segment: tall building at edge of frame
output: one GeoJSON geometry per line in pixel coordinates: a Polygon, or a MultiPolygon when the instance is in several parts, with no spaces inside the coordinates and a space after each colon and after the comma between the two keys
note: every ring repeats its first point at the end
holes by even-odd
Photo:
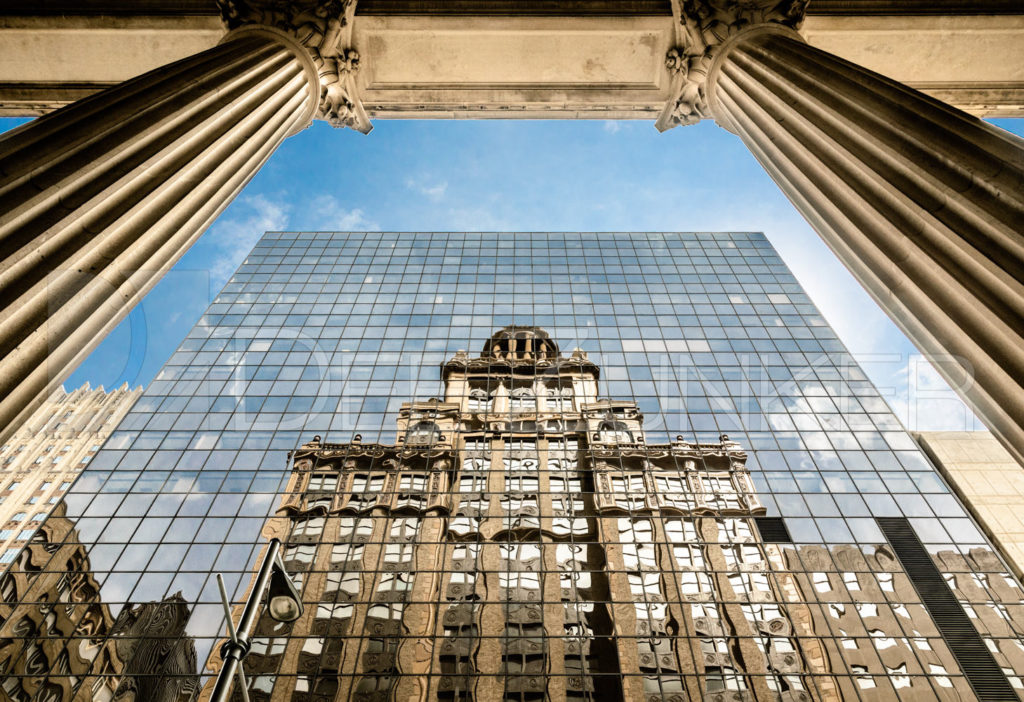
{"type": "Polygon", "coordinates": [[[1024,694],[1024,590],[837,338],[762,234],[752,233],[270,233],[264,236],[0,581],[0,699],[34,702],[208,699],[226,629],[214,574],[223,573],[235,605],[243,601],[268,538],[281,538],[286,566],[301,586],[306,611],[293,625],[260,619],[245,664],[250,698],[261,702],[567,700],[717,701],[752,700],[1015,700],[1024,694]]]}
{"type": "Polygon", "coordinates": [[[11,562],[96,453],[134,402],[142,393],[142,386],[132,389],[126,383],[119,388],[108,392],[102,387],[93,389],[87,384],[70,392],[59,389],[30,417],[0,449],[0,568],[11,562]]]}

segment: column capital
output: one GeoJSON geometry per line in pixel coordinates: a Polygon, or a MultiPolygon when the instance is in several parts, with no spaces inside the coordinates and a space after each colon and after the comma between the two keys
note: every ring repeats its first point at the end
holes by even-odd
{"type": "Polygon", "coordinates": [[[320,98],[315,117],[326,121],[336,127],[348,127],[365,134],[372,130],[372,126],[359,98],[356,77],[360,59],[359,54],[351,45],[351,25],[357,0],[217,0],[223,19],[230,30],[251,26],[266,26],[285,32],[296,39],[305,49],[316,68],[320,85],[320,98]]]}
{"type": "Polygon", "coordinates": [[[672,77],[672,94],[655,125],[661,132],[679,125],[690,125],[710,116],[707,92],[708,77],[712,73],[716,59],[738,36],[760,30],[795,31],[802,23],[809,0],[673,0],[673,11],[676,21],[676,46],[667,52],[666,67],[672,77]]]}

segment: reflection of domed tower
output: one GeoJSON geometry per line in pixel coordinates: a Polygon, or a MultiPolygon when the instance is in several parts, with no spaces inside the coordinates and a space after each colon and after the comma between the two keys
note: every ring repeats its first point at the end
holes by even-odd
{"type": "Polygon", "coordinates": [[[510,325],[495,333],[485,344],[481,356],[518,361],[541,360],[553,361],[558,359],[559,351],[557,344],[549,337],[548,333],[537,327],[510,325]]]}
{"type": "Polygon", "coordinates": [[[461,407],[461,427],[463,431],[475,430],[544,432],[574,430],[581,426],[584,405],[596,402],[599,368],[587,358],[586,353],[577,349],[568,357],[562,356],[557,345],[544,330],[536,327],[509,326],[495,333],[484,345],[480,356],[473,358],[461,350],[443,366],[442,375],[445,385],[445,401],[461,407]]]}

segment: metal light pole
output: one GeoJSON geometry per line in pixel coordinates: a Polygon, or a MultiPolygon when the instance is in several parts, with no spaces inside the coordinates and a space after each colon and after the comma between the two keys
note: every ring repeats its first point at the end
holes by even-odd
{"type": "Polygon", "coordinates": [[[302,614],[303,608],[299,592],[288,576],[280,556],[281,541],[275,538],[270,542],[243,610],[237,629],[234,625],[227,595],[221,574],[216,575],[227,620],[227,625],[230,638],[221,649],[223,662],[209,702],[229,702],[233,679],[237,676],[244,701],[249,702],[246,682],[241,663],[250,650],[250,635],[257,618],[263,597],[269,586],[267,612],[276,621],[288,622],[295,621],[302,614]]]}

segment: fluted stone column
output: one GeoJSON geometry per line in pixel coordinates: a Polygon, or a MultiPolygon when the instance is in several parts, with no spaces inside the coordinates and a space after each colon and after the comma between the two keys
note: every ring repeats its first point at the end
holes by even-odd
{"type": "Polygon", "coordinates": [[[316,67],[301,44],[277,30],[254,28],[234,31],[217,47],[121,84],[36,120],[0,138],[0,428],[3,437],[36,406],[161,277],[225,207],[287,136],[308,126],[321,97],[316,67]]]}
{"type": "Polygon", "coordinates": [[[937,369],[1018,459],[1024,462],[1024,141],[896,82],[805,44],[795,30],[805,2],[765,0],[757,12],[727,8],[724,0],[685,1],[682,9],[683,47],[669,57],[669,68],[676,71],[679,98],[665,112],[660,127],[711,117],[742,140],[832,250],[920,350],[933,357],[937,369]]]}
{"type": "Polygon", "coordinates": [[[218,47],[116,86],[44,117],[0,137],[0,441],[6,439],[178,259],[253,176],[286,136],[305,128],[313,117],[366,133],[372,128],[357,95],[358,53],[350,47],[354,0],[217,0],[229,32],[218,47]]]}

